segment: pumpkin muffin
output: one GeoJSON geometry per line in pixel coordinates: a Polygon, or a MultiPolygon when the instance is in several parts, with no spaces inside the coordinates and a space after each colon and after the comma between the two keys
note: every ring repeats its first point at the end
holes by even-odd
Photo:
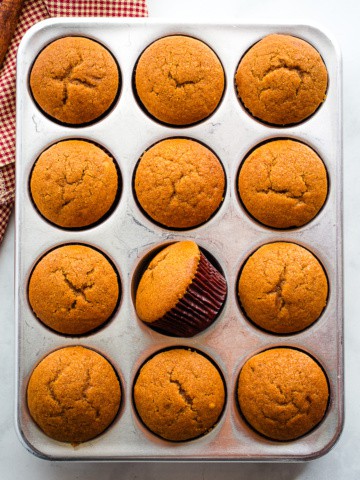
{"type": "Polygon", "coordinates": [[[160,251],[152,260],[143,274],[137,287],[135,303],[136,311],[140,319],[152,328],[162,333],[178,337],[190,337],[202,331],[211,325],[218,315],[226,297],[227,287],[225,279],[222,275],[210,262],[200,250],[197,244],[192,241],[181,241],[170,245],[160,251]]]}
{"type": "Polygon", "coordinates": [[[95,249],[82,245],[68,245],[56,248],[45,255],[36,265],[30,277],[28,292],[30,305],[38,319],[53,330],[65,334],[78,335],[90,332],[104,323],[112,316],[117,305],[119,297],[119,282],[118,277],[113,267],[105,257],[95,249]]]}
{"type": "Polygon", "coordinates": [[[251,426],[260,433],[272,439],[283,441],[293,440],[309,432],[323,419],[327,408],[329,396],[329,390],[326,377],[320,366],[308,355],[300,351],[288,348],[274,348],[263,352],[252,357],[245,363],[240,373],[237,392],[239,405],[242,413],[251,426]]]}
{"type": "Polygon", "coordinates": [[[179,35],[175,35],[162,38],[151,44],[141,55],[136,66],[135,75],[135,85],[137,94],[145,109],[154,117],[162,122],[173,125],[189,125],[204,119],[211,115],[218,105],[223,95],[225,80],[223,68],[216,54],[204,43],[191,37],[179,35]]]}
{"type": "Polygon", "coordinates": [[[199,353],[184,349],[173,349],[166,351],[160,352],[145,363],[141,369],[134,386],[134,400],[137,411],[145,425],[154,433],[165,439],[175,441],[183,441],[192,439],[204,434],[214,427],[219,418],[224,406],[225,398],[225,387],[218,369],[205,357],[199,353]]]}
{"type": "Polygon", "coordinates": [[[34,165],[30,181],[30,189],[33,200],[40,213],[47,219],[56,225],[67,228],[76,228],[89,226],[102,218],[113,206],[118,190],[118,175],[113,159],[100,148],[89,142],[78,140],[67,140],[55,144],[42,153],[34,165]]]}
{"type": "Polygon", "coordinates": [[[67,124],[79,125],[94,121],[105,113],[112,105],[117,96],[120,86],[120,79],[118,67],[111,53],[97,42],[83,37],[64,37],[53,42],[41,51],[35,61],[30,74],[30,85],[33,96],[36,102],[41,109],[55,120],[67,124]]]}
{"type": "Polygon", "coordinates": [[[313,114],[325,99],[328,81],[327,69],[319,53],[308,43],[296,37],[287,35],[273,34],[267,36],[251,47],[241,60],[235,76],[235,80],[239,98],[253,116],[265,122],[278,125],[287,125],[300,122],[313,114]]]}
{"type": "Polygon", "coordinates": [[[279,242],[267,244],[261,247],[247,260],[241,272],[238,287],[239,300],[248,318],[258,326],[273,333],[288,334],[300,331],[309,326],[318,319],[326,305],[328,290],[327,277],[321,265],[314,255],[304,248],[292,243],[279,242]]]}
{"type": "Polygon", "coordinates": [[[87,348],[77,346],[59,349],[49,354],[34,368],[29,381],[27,391],[27,402],[31,417],[46,435],[56,440],[75,444],[87,441],[101,434],[113,421],[119,409],[121,397],[121,387],[117,376],[111,364],[101,355],[87,348]]]}
{"type": "Polygon", "coordinates": [[[277,140],[268,142],[257,148],[246,158],[241,168],[238,181],[239,194],[246,209],[258,221],[268,226],[278,228],[298,227],[304,225],[314,218],[325,202],[328,190],[326,169],[322,161],[312,149],[302,143],[291,140],[277,140]]]}
{"type": "Polygon", "coordinates": [[[218,208],[223,199],[225,184],[225,177],[223,169],[217,157],[208,149],[196,141],[178,138],[174,138],[159,142],[143,154],[136,170],[135,179],[135,190],[137,198],[141,206],[152,219],[167,227],[174,228],[190,228],[204,223],[218,208]]]}

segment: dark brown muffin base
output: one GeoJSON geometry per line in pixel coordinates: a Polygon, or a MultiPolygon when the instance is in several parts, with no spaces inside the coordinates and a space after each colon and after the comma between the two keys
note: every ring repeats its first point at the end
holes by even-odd
{"type": "Polygon", "coordinates": [[[226,280],[223,276],[207,259],[201,252],[197,271],[185,294],[172,309],[161,318],[147,325],[160,333],[177,337],[191,337],[201,332],[210,326],[214,322],[220,311],[225,301],[227,290],[226,280]]]}

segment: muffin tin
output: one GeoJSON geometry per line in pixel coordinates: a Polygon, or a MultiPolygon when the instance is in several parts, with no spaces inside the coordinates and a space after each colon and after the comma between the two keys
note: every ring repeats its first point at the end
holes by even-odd
{"type": "Polygon", "coordinates": [[[15,307],[17,338],[17,367],[16,412],[18,433],[25,447],[43,459],[74,460],[259,461],[295,461],[315,458],[327,452],[335,443],[341,432],[343,421],[343,296],[342,255],[342,149],[341,64],[337,49],[329,38],[316,28],[300,25],[262,25],[159,22],[141,19],[49,19],[36,25],[25,35],[18,52],[17,103],[17,142],[15,307]],[[123,396],[120,412],[108,430],[94,440],[75,446],[54,441],[43,434],[30,418],[26,403],[26,387],[32,368],[49,352],[69,345],[83,345],[98,351],[111,361],[121,380],[123,396]],[[221,419],[212,431],[198,439],[181,443],[168,442],[155,436],[142,425],[134,409],[132,395],[134,377],[142,363],[156,351],[174,346],[184,346],[204,352],[220,367],[226,381],[227,402],[221,419]],[[219,262],[228,283],[228,293],[225,305],[218,319],[205,331],[189,339],[168,337],[152,331],[137,318],[133,303],[135,283],[147,257],[161,246],[181,239],[193,239],[219,262]],[[321,424],[307,435],[291,442],[276,442],[262,437],[249,428],[239,413],[235,393],[239,372],[245,361],[256,353],[276,346],[289,346],[308,352],[323,366],[329,382],[330,400],[327,412],[321,424]],[[52,332],[36,319],[29,306],[27,291],[29,276],[37,260],[47,251],[59,244],[82,243],[96,247],[110,257],[119,272],[122,286],[121,302],[112,320],[102,329],[88,336],[68,337],[52,332]],[[175,231],[155,225],[139,208],[133,194],[133,175],[136,164],[143,151],[158,141],[170,137],[187,137],[203,142],[217,154],[226,170],[227,187],[223,202],[216,214],[204,225],[189,230],[175,231]],[[236,95],[234,76],[240,58],[251,45],[269,33],[284,33],[300,37],[312,44],[322,55],[329,73],[329,86],[325,102],[312,117],[298,125],[284,128],[268,126],[257,121],[245,111],[236,95]],[[276,241],[291,241],[308,248],[323,264],[329,279],[329,301],[319,320],[303,332],[284,336],[267,333],[257,328],[246,319],[237,300],[237,282],[240,269],[247,257],[261,245],[276,241]],[[195,126],[176,128],[163,125],[150,118],[139,106],[133,91],[133,69],[140,54],[154,39],[173,34],[190,35],[207,43],[218,55],[225,69],[226,87],[222,101],[213,115],[195,126]],[[122,190],[119,204],[106,220],[92,228],[77,230],[65,230],[50,224],[37,213],[29,193],[29,177],[33,165],[40,153],[53,143],[70,138],[87,139],[103,146],[116,158],[122,177],[122,190]],[[238,171],[242,160],[255,145],[272,138],[292,138],[305,142],[317,152],[325,163],[329,178],[328,198],[321,212],[305,227],[287,230],[276,230],[263,226],[251,218],[241,205],[236,188],[238,171]],[[38,52],[54,39],[68,35],[82,35],[97,40],[110,50],[119,63],[122,80],[120,96],[115,106],[104,118],[90,126],[73,128],[57,124],[42,114],[33,101],[29,88],[29,72],[38,52]]]}

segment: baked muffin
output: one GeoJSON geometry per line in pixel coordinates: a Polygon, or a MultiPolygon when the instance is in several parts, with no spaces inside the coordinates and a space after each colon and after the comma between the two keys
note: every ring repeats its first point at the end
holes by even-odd
{"type": "Polygon", "coordinates": [[[241,60],[235,76],[235,80],[239,98],[253,116],[265,122],[278,125],[287,125],[300,122],[313,114],[325,99],[328,81],[327,69],[319,53],[308,43],[298,38],[287,35],[272,34],[267,36],[251,47],[241,60]]]}
{"type": "Polygon", "coordinates": [[[121,397],[121,390],[118,378],[111,364],[101,355],[92,350],[78,346],[59,349],[46,356],[34,369],[30,377],[27,390],[27,402],[31,417],[46,435],[56,440],[75,444],[87,441],[101,434],[113,421],[119,409],[121,397]]]}
{"type": "Polygon", "coordinates": [[[152,328],[162,333],[178,337],[190,337],[204,330],[214,322],[226,298],[227,287],[225,279],[222,275],[210,262],[200,250],[197,244],[192,241],[181,241],[170,245],[160,251],[152,260],[143,274],[137,287],[135,303],[137,313],[140,319],[152,328]]]}
{"type": "Polygon", "coordinates": [[[105,257],[95,249],[82,245],[67,245],[56,248],[45,255],[36,265],[30,277],[28,292],[30,305],[38,319],[53,330],[65,334],[79,335],[90,332],[104,323],[112,316],[117,305],[119,297],[119,282],[118,277],[113,267],[105,257]]]}
{"type": "Polygon", "coordinates": [[[174,125],[189,125],[204,119],[214,112],[223,95],[225,80],[223,68],[216,54],[204,43],[191,37],[180,35],[175,35],[162,38],[151,44],[141,55],[136,66],[135,75],[135,85],[137,94],[145,109],[154,117],[162,122],[174,125]]]}
{"type": "Polygon", "coordinates": [[[31,91],[36,102],[43,111],[58,121],[67,124],[79,125],[94,121],[106,112],[112,105],[117,96],[120,86],[120,79],[118,67],[111,53],[97,42],[83,37],[64,37],[53,42],[41,51],[35,61],[30,74],[30,83],[31,91]]]}
{"type": "Polygon", "coordinates": [[[223,198],[225,185],[225,177],[223,169],[217,157],[208,149],[196,141],[178,138],[173,138],[159,142],[143,154],[136,170],[135,179],[135,190],[137,198],[141,206],[152,219],[167,227],[174,228],[189,228],[204,223],[218,208],[223,198]]]}
{"type": "Polygon", "coordinates": [[[293,243],[279,242],[264,245],[254,252],[246,262],[241,272],[238,287],[239,300],[248,318],[258,326],[271,332],[283,334],[295,333],[304,329],[309,326],[319,318],[326,304],[328,292],[327,277],[319,261],[306,249],[293,243]]]}
{"type": "Polygon", "coordinates": [[[291,140],[276,140],[268,142],[257,148],[246,158],[241,168],[238,181],[239,194],[244,205],[248,211],[256,220],[270,227],[281,228],[298,227],[307,223],[315,217],[325,202],[328,190],[326,169],[322,161],[312,149],[302,143],[291,140]]]}
{"type": "Polygon", "coordinates": [[[243,366],[240,373],[237,392],[239,405],[242,413],[251,426],[260,433],[272,439],[286,441],[295,439],[307,433],[315,427],[323,418],[327,408],[329,393],[328,383],[325,374],[318,364],[308,355],[295,349],[285,348],[274,348],[263,352],[252,357],[243,366]]]}
{"type": "Polygon", "coordinates": [[[113,159],[100,148],[89,142],[78,140],[66,140],[53,145],[42,153],[34,165],[30,181],[31,196],[40,213],[47,219],[56,225],[67,228],[86,227],[100,220],[113,206],[118,190],[118,175],[113,159]]]}
{"type": "Polygon", "coordinates": [[[184,349],[173,349],[158,353],[144,364],[141,369],[134,386],[134,400],[137,411],[145,425],[154,433],[167,440],[178,441],[190,440],[208,432],[216,424],[223,409],[225,400],[225,389],[223,381],[216,367],[205,357],[199,353],[184,349]]]}

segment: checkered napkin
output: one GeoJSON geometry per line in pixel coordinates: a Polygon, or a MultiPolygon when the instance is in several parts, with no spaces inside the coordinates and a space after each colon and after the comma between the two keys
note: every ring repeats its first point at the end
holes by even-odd
{"type": "Polygon", "coordinates": [[[0,244],[1,244],[14,203],[15,183],[15,91],[16,56],[19,43],[26,30],[37,22],[43,19],[56,16],[81,16],[85,17],[98,16],[118,17],[116,16],[135,17],[147,16],[146,0],[28,0],[24,3],[16,30],[2,68],[0,72],[0,244]]]}

